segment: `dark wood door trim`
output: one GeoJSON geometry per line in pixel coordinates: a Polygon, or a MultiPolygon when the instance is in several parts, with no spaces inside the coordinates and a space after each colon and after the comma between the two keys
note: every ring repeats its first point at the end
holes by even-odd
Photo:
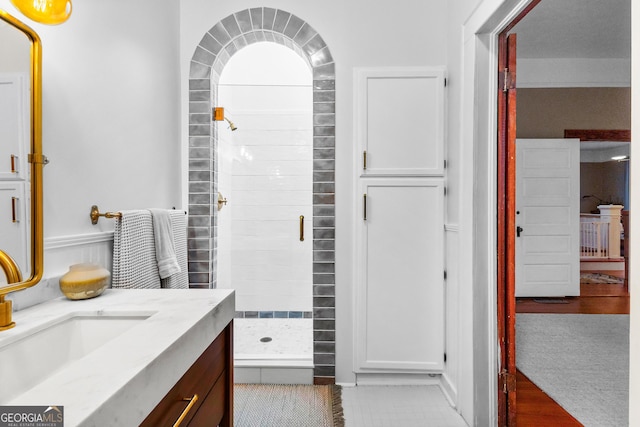
{"type": "Polygon", "coordinates": [[[631,142],[631,131],[627,129],[623,130],[613,130],[591,129],[565,129],[564,134],[564,138],[578,138],[582,141],[604,141],[627,142],[631,142]]]}
{"type": "Polygon", "coordinates": [[[501,75],[499,79],[498,112],[499,122],[498,159],[498,224],[497,257],[498,267],[497,271],[498,329],[499,344],[501,349],[500,356],[500,369],[498,381],[498,392],[499,426],[515,426],[516,413],[515,366],[515,181],[516,84],[516,52],[517,40],[515,34],[502,33],[499,37],[499,47],[500,51],[499,68],[501,75]]]}
{"type": "Polygon", "coordinates": [[[520,20],[524,18],[541,0],[533,0],[498,36],[498,85],[497,104],[498,110],[497,187],[497,330],[500,349],[500,368],[498,380],[498,426],[516,427],[516,379],[515,339],[515,210],[516,166],[515,162],[516,114],[516,34],[508,34],[520,20]]]}

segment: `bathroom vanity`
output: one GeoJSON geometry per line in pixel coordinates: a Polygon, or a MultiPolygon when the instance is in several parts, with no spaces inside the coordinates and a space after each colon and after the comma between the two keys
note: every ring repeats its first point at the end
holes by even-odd
{"type": "Polygon", "coordinates": [[[108,289],[98,298],[73,302],[63,297],[14,313],[15,327],[0,333],[0,378],[4,379],[0,392],[0,405],[26,405],[63,406],[65,426],[103,426],[144,425],[151,426],[172,425],[181,418],[181,426],[218,425],[233,426],[233,320],[236,296],[232,290],[212,290],[200,289],[116,290],[108,289]]]}

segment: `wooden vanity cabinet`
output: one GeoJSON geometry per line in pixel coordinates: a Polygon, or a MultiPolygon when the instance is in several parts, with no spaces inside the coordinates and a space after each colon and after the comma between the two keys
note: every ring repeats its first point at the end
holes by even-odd
{"type": "Polygon", "coordinates": [[[174,426],[181,416],[185,414],[179,426],[190,426],[194,427],[205,426],[209,427],[214,426],[233,427],[233,330],[232,321],[203,353],[140,425],[144,427],[153,427],[174,426]],[[196,402],[189,408],[190,402],[196,394],[198,396],[196,402]]]}

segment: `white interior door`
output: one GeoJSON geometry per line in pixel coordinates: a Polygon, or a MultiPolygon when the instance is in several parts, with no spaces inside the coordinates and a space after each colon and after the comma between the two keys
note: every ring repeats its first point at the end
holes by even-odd
{"type": "Polygon", "coordinates": [[[579,259],[579,210],[580,156],[579,139],[516,139],[516,146],[516,270],[516,297],[527,297],[577,296],[580,292],[579,277],[580,270],[579,259]]]}

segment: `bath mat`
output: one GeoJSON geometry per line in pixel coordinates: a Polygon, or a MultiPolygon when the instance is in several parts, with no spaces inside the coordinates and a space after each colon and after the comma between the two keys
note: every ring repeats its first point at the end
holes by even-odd
{"type": "Polygon", "coordinates": [[[261,384],[235,384],[234,389],[234,426],[239,427],[297,427],[301,426],[310,427],[344,427],[344,421],[341,397],[341,387],[333,385],[283,385],[261,384]]]}
{"type": "Polygon", "coordinates": [[[611,275],[600,273],[581,273],[580,278],[580,283],[585,284],[620,284],[624,283],[624,279],[616,277],[611,275]]]}

